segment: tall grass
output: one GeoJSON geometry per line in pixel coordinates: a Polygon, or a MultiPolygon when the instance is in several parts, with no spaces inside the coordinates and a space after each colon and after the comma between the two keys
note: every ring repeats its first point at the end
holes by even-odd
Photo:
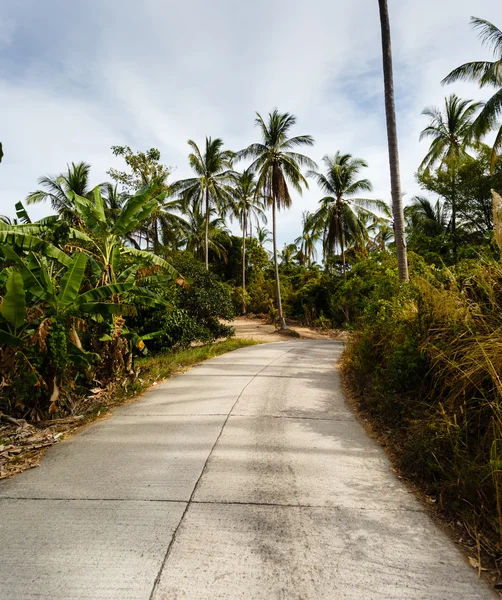
{"type": "Polygon", "coordinates": [[[358,399],[359,405],[388,436],[402,469],[436,498],[439,505],[450,517],[463,522],[475,545],[500,569],[502,562],[502,265],[492,260],[482,258],[450,269],[421,268],[412,273],[410,285],[404,288],[396,284],[393,300],[383,302],[378,299],[378,289],[371,298],[346,351],[344,367],[347,378],[358,399]]]}

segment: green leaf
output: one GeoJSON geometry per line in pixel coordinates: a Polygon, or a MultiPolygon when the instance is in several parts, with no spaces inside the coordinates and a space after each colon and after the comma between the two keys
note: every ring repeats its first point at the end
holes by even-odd
{"type": "Polygon", "coordinates": [[[97,314],[102,316],[115,315],[131,316],[137,313],[135,307],[128,304],[90,302],[79,305],[79,308],[82,313],[89,314],[97,314]]]}
{"type": "Polygon", "coordinates": [[[0,244],[4,243],[26,251],[40,252],[43,255],[56,260],[65,266],[70,267],[72,263],[72,258],[55,246],[37,237],[25,233],[12,228],[6,230],[0,229],[0,244]]]}
{"type": "Polygon", "coordinates": [[[161,297],[153,294],[134,293],[128,296],[127,300],[132,303],[139,306],[154,308],[163,307],[168,308],[172,308],[172,305],[171,305],[161,297]]]}
{"type": "Polygon", "coordinates": [[[0,330],[0,345],[9,345],[17,347],[24,347],[24,342],[21,338],[10,333],[4,330],[0,330]]]}
{"type": "Polygon", "coordinates": [[[18,264],[22,264],[22,260],[20,256],[11,248],[11,246],[5,244],[1,244],[3,245],[0,245],[0,250],[3,254],[5,258],[18,264]]]}
{"type": "Polygon", "coordinates": [[[144,220],[152,211],[158,203],[157,198],[152,198],[159,186],[152,182],[130,197],[122,209],[113,228],[114,232],[120,235],[123,235],[135,229],[139,221],[138,214],[141,214],[141,220],[144,220]]]}
{"type": "Polygon", "coordinates": [[[60,287],[60,292],[58,296],[58,300],[61,304],[66,305],[74,301],[80,291],[80,287],[84,276],[87,263],[87,258],[85,254],[78,252],[73,260],[72,265],[66,272],[61,280],[60,287]]]}
{"type": "Polygon", "coordinates": [[[93,190],[94,209],[97,219],[102,223],[106,223],[106,218],[105,214],[103,198],[102,198],[100,186],[96,186],[93,190]]]}
{"type": "Polygon", "coordinates": [[[83,350],[79,348],[73,344],[68,344],[68,355],[72,362],[77,365],[81,366],[85,366],[98,363],[102,360],[99,354],[83,350]]]}
{"type": "Polygon", "coordinates": [[[123,270],[120,274],[120,278],[121,282],[126,283],[134,283],[136,279],[136,275],[138,271],[141,267],[137,265],[133,265],[123,270]]]}
{"type": "Polygon", "coordinates": [[[22,202],[17,202],[15,205],[16,214],[19,221],[25,224],[31,224],[32,222],[22,202]]]}
{"type": "Polygon", "coordinates": [[[75,298],[75,304],[79,305],[86,303],[109,298],[113,295],[117,294],[121,294],[131,289],[135,285],[132,283],[124,283],[122,284],[111,284],[99,287],[84,293],[75,298]]]}
{"type": "Polygon", "coordinates": [[[158,331],[149,333],[144,335],[139,338],[143,341],[146,341],[165,335],[165,331],[164,330],[160,330],[158,331]]]}
{"type": "Polygon", "coordinates": [[[25,323],[26,313],[26,295],[24,287],[22,274],[15,270],[11,270],[6,281],[6,293],[3,299],[0,312],[7,321],[13,325],[15,329],[19,328],[25,323]]]}
{"type": "Polygon", "coordinates": [[[68,236],[70,240],[71,239],[89,242],[93,242],[92,238],[85,233],[79,230],[74,228],[70,228],[68,236]]]}
{"type": "Polygon", "coordinates": [[[169,263],[167,261],[148,251],[131,248],[124,248],[122,251],[123,254],[130,255],[134,257],[142,259],[145,263],[150,264],[156,265],[161,267],[169,273],[172,277],[174,279],[181,277],[174,267],[169,263]]]}
{"type": "Polygon", "coordinates": [[[44,300],[48,298],[52,300],[55,292],[54,287],[45,265],[41,262],[40,257],[35,254],[30,253],[23,262],[21,273],[23,278],[25,290],[32,296],[44,300]]]}
{"type": "MultiPolygon", "coordinates": [[[[95,230],[97,228],[103,232],[107,229],[106,219],[103,212],[99,207],[95,207],[94,202],[85,197],[79,196],[73,192],[69,192],[68,195],[73,202],[76,210],[81,219],[84,221],[85,225],[88,229],[95,230]]],[[[93,190],[94,195],[95,190],[93,190]]]]}

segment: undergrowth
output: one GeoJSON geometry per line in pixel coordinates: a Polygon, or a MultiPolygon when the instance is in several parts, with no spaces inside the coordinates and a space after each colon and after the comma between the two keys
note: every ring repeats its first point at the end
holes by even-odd
{"type": "Polygon", "coordinates": [[[502,265],[490,259],[463,262],[452,268],[428,267],[416,257],[412,259],[412,270],[409,286],[398,283],[397,271],[386,268],[385,291],[380,290],[378,279],[365,301],[365,309],[357,324],[344,356],[344,373],[362,412],[366,414],[380,432],[384,432],[402,471],[434,498],[448,517],[463,524],[475,551],[500,572],[502,561],[502,265]],[[392,282],[392,295],[388,293],[389,280],[392,282]]]}

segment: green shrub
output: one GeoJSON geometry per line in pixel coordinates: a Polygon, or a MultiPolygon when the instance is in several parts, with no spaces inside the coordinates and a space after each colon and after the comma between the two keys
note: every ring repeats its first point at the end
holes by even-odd
{"type": "Polygon", "coordinates": [[[187,347],[194,343],[206,343],[222,338],[230,338],[234,333],[233,328],[220,322],[220,318],[229,321],[234,318],[234,308],[229,286],[219,282],[214,274],[206,270],[204,265],[186,253],[179,253],[171,259],[176,268],[186,279],[188,285],[180,286],[173,283],[157,290],[165,299],[170,304],[170,308],[143,309],[130,321],[132,329],[144,338],[148,351],[155,352],[187,347]]]}
{"type": "MultiPolygon", "coordinates": [[[[475,261],[465,261],[452,268],[426,267],[422,261],[412,260],[410,283],[405,286],[374,281],[365,287],[367,294],[357,299],[359,307],[364,305],[345,356],[344,371],[363,411],[370,415],[382,432],[389,432],[402,469],[438,498],[440,506],[453,518],[463,519],[470,531],[481,537],[484,545],[499,553],[502,516],[499,500],[502,490],[501,470],[502,460],[502,327],[502,266],[493,260],[479,258],[475,261]],[[394,295],[389,294],[389,284],[393,287],[394,295]]],[[[362,264],[358,272],[368,272],[362,264]]]]}

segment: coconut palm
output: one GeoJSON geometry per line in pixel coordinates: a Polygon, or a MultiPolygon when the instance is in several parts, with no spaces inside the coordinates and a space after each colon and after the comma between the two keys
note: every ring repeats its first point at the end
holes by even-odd
{"type": "Polygon", "coordinates": [[[373,239],[373,243],[375,248],[381,252],[383,252],[387,250],[388,245],[394,241],[394,231],[392,226],[384,219],[378,226],[378,230],[376,234],[373,239]]]}
{"type": "Polygon", "coordinates": [[[319,201],[320,207],[310,218],[310,226],[313,232],[322,234],[324,259],[332,256],[340,249],[344,279],[346,275],[345,251],[349,243],[363,244],[368,236],[364,221],[364,215],[373,214],[371,210],[382,208],[382,201],[361,198],[357,196],[362,192],[372,192],[371,182],[367,179],[358,179],[360,170],[367,167],[367,163],[361,159],[337,152],[334,157],[324,156],[323,161],[326,167],[326,174],[322,174],[316,171],[309,171],[308,176],[314,178],[320,188],[326,195],[319,201]]]}
{"type": "Polygon", "coordinates": [[[264,211],[264,203],[259,197],[257,191],[255,174],[248,169],[236,177],[235,186],[232,193],[234,199],[231,216],[235,216],[239,221],[242,229],[242,285],[243,293],[242,297],[243,309],[243,315],[247,310],[245,297],[246,283],[246,240],[248,233],[248,229],[254,217],[258,223],[260,219],[266,224],[266,219],[264,211]]]}
{"type": "Polygon", "coordinates": [[[312,216],[308,211],[304,211],[302,217],[302,234],[296,238],[294,243],[299,246],[298,259],[303,266],[310,266],[317,260],[317,253],[316,244],[321,241],[321,233],[313,230],[311,220],[312,222],[312,216]]]}
{"type": "Polygon", "coordinates": [[[420,139],[432,138],[430,148],[418,170],[428,169],[439,163],[446,171],[450,182],[449,201],[451,205],[451,230],[454,246],[454,252],[456,252],[457,174],[459,160],[468,156],[467,150],[472,147],[476,147],[476,142],[472,141],[472,127],[474,116],[482,104],[468,100],[461,100],[457,95],[453,94],[445,99],[445,109],[443,114],[437,107],[427,107],[422,113],[430,118],[430,124],[421,132],[420,139]]]}
{"type": "Polygon", "coordinates": [[[451,229],[451,219],[447,207],[438,200],[433,205],[428,198],[416,196],[412,199],[412,203],[405,208],[405,214],[410,230],[422,233],[430,237],[433,237],[448,233],[451,229]]]}
{"type": "Polygon", "coordinates": [[[287,268],[292,266],[294,260],[298,259],[299,250],[295,242],[290,244],[285,244],[280,254],[281,265],[287,268]]]}
{"type": "Polygon", "coordinates": [[[478,83],[480,87],[492,87],[496,89],[494,95],[486,102],[473,124],[473,134],[479,139],[497,126],[498,131],[494,142],[492,156],[492,169],[497,156],[497,151],[502,148],[502,126],[498,121],[502,111],[502,31],[488,21],[475,17],[471,17],[471,26],[478,31],[483,44],[491,47],[495,59],[493,62],[483,61],[469,62],[453,70],[442,82],[447,84],[459,81],[473,81],[478,83]]]}
{"type": "Polygon", "coordinates": [[[57,211],[62,217],[71,222],[75,220],[73,200],[68,196],[71,191],[79,196],[87,196],[91,191],[89,183],[90,164],[83,162],[67,164],[67,172],[56,176],[44,176],[39,179],[40,189],[30,193],[26,198],[27,204],[49,201],[53,210],[57,211]]]}
{"type": "Polygon", "coordinates": [[[179,181],[173,185],[172,192],[177,194],[181,197],[186,208],[190,207],[194,214],[198,211],[204,216],[205,228],[204,251],[206,269],[209,269],[209,235],[211,214],[214,209],[223,218],[232,202],[231,188],[230,184],[235,178],[235,173],[232,169],[233,152],[223,149],[223,141],[219,138],[206,137],[204,153],[193,140],[187,141],[192,150],[189,156],[190,165],[196,176],[192,178],[179,181]]]}
{"type": "Polygon", "coordinates": [[[409,278],[405,235],[405,229],[400,176],[398,144],[394,90],[391,39],[390,24],[387,0],[378,0],[381,25],[383,66],[385,99],[386,117],[391,185],[392,207],[396,248],[398,263],[399,279],[406,282],[409,278]]]}
{"type": "Polygon", "coordinates": [[[260,247],[264,248],[265,243],[269,243],[272,241],[271,234],[270,230],[263,226],[257,226],[256,231],[256,238],[260,247]]]}
{"type": "Polygon", "coordinates": [[[288,113],[280,113],[276,109],[268,115],[267,122],[258,112],[254,123],[259,127],[262,140],[258,143],[252,144],[237,155],[242,159],[254,159],[249,169],[258,174],[257,188],[262,192],[266,202],[272,209],[273,252],[275,269],[276,291],[280,329],[287,329],[283,315],[278,264],[277,245],[277,211],[284,208],[290,208],[292,201],[288,185],[292,186],[298,193],[302,194],[302,185],[308,188],[308,184],[302,173],[302,166],[311,169],[316,169],[315,163],[307,157],[294,151],[299,146],[312,146],[315,140],[309,135],[304,135],[288,138],[289,131],[296,124],[296,117],[288,113]]]}
{"type": "Polygon", "coordinates": [[[208,247],[214,255],[225,260],[227,256],[226,253],[228,245],[229,230],[226,226],[224,219],[215,214],[215,209],[211,209],[208,222],[205,214],[197,207],[193,210],[189,208],[184,213],[185,221],[180,245],[190,252],[199,260],[203,260],[208,247]]]}
{"type": "Polygon", "coordinates": [[[420,141],[427,138],[432,139],[429,150],[419,168],[421,170],[432,167],[439,163],[444,166],[446,159],[455,159],[468,156],[467,149],[477,146],[472,140],[472,125],[475,114],[483,104],[469,100],[462,100],[457,95],[453,94],[445,99],[444,113],[439,108],[432,106],[427,107],[423,110],[422,114],[430,118],[430,124],[420,133],[420,141]]]}

